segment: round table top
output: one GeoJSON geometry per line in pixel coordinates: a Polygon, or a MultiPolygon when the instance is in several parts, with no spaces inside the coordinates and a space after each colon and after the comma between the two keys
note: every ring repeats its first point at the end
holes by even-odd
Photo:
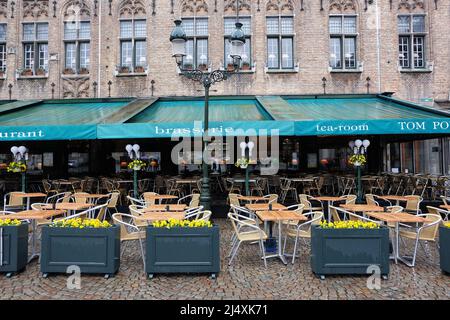
{"type": "Polygon", "coordinates": [[[324,201],[333,201],[346,200],[341,197],[333,196],[321,196],[317,197],[314,197],[315,200],[324,201]]]}

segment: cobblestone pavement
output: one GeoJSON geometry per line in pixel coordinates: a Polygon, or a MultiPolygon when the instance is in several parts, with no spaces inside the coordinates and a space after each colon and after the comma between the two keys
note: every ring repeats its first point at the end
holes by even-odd
{"type": "Polygon", "coordinates": [[[431,259],[421,251],[415,268],[410,268],[402,264],[392,265],[389,279],[382,281],[380,290],[371,290],[367,288],[367,276],[330,276],[323,280],[318,279],[311,271],[309,260],[309,247],[303,244],[300,258],[293,264],[284,265],[278,260],[269,260],[267,270],[259,258],[257,245],[244,245],[230,268],[227,264],[231,226],[226,220],[219,219],[215,222],[221,226],[221,241],[222,271],[217,279],[213,280],[206,275],[174,275],[166,276],[158,275],[149,281],[144,273],[137,242],[126,247],[119,272],[114,278],[105,279],[101,276],[86,275],[81,278],[81,289],[67,289],[67,275],[52,275],[45,280],[39,272],[39,266],[36,260],[29,264],[25,271],[9,279],[2,275],[0,277],[0,299],[99,299],[103,300],[120,299],[450,299],[450,277],[442,274],[438,265],[438,254],[434,246],[430,245],[431,259]]]}

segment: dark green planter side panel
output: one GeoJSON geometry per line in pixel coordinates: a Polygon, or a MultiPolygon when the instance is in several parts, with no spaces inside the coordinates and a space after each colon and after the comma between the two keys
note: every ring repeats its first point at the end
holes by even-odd
{"type": "Polygon", "coordinates": [[[380,267],[380,271],[382,275],[389,275],[389,230],[385,228],[365,230],[345,229],[322,229],[315,226],[312,230],[311,251],[311,264],[313,272],[319,275],[336,274],[367,274],[367,268],[372,265],[376,265],[380,267]]]}
{"type": "Polygon", "coordinates": [[[218,273],[220,270],[220,242],[219,229],[216,225],[211,228],[171,228],[173,229],[147,227],[146,248],[146,271],[148,274],[161,273],[218,273]]]}
{"type": "Polygon", "coordinates": [[[1,227],[2,241],[3,252],[0,256],[0,259],[2,255],[0,266],[0,272],[5,273],[13,272],[17,272],[25,268],[27,264],[28,254],[28,223],[23,223],[19,226],[13,226],[1,227]]]}
{"type": "Polygon", "coordinates": [[[115,226],[111,228],[102,228],[96,229],[88,228],[84,229],[43,227],[42,231],[41,254],[41,273],[66,273],[69,266],[74,265],[79,266],[82,273],[92,273],[113,274],[118,271],[120,263],[120,231],[119,227],[115,226]]]}
{"type": "Polygon", "coordinates": [[[439,230],[439,234],[440,256],[440,264],[442,271],[446,272],[446,273],[450,274],[450,228],[440,226],[439,230]]]}

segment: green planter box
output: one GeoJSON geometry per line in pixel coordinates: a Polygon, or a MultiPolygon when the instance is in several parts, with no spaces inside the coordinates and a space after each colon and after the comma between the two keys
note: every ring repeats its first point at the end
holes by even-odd
{"type": "Polygon", "coordinates": [[[440,262],[441,270],[446,273],[450,275],[450,228],[442,226],[440,226],[439,229],[439,238],[440,262]]]}
{"type": "Polygon", "coordinates": [[[61,228],[44,226],[42,229],[41,254],[41,271],[44,277],[51,273],[66,273],[69,266],[79,266],[81,273],[100,274],[105,274],[105,278],[113,275],[118,271],[120,263],[120,229],[117,225],[109,228],[86,228],[82,229],[74,228],[61,228]]]}
{"type": "Polygon", "coordinates": [[[377,229],[323,229],[318,226],[312,227],[311,250],[311,261],[312,271],[323,279],[325,275],[340,274],[368,274],[368,267],[374,265],[379,266],[382,277],[387,278],[389,271],[389,229],[384,227],[377,229]]]}
{"type": "Polygon", "coordinates": [[[219,227],[215,226],[208,228],[183,228],[179,227],[170,229],[164,228],[156,228],[149,226],[146,230],[146,272],[151,279],[155,273],[210,273],[214,279],[220,270],[220,242],[219,227]]]}
{"type": "Polygon", "coordinates": [[[27,265],[28,253],[28,223],[23,223],[18,226],[6,226],[0,227],[0,273],[6,273],[8,277],[24,269],[27,265]]]}

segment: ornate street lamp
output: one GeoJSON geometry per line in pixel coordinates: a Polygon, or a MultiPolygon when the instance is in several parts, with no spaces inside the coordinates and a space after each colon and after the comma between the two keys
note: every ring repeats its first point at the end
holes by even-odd
{"type": "MultiPolygon", "coordinates": [[[[232,72],[224,70],[216,70],[209,72],[204,72],[198,69],[192,70],[186,70],[183,66],[183,59],[186,55],[186,43],[187,39],[186,34],[182,26],[182,20],[174,20],[175,26],[170,36],[170,40],[172,44],[173,56],[182,75],[203,85],[205,92],[204,117],[203,150],[207,150],[208,143],[209,113],[209,91],[211,86],[216,83],[226,80],[230,74],[238,72],[240,67],[242,54],[243,56],[245,41],[245,35],[242,29],[242,23],[239,22],[239,15],[237,15],[237,21],[235,25],[235,29],[231,35],[229,40],[231,44],[231,50],[230,55],[233,60],[234,68],[232,72]]],[[[202,168],[203,175],[201,191],[200,204],[206,209],[210,209],[210,196],[209,177],[208,166],[203,155],[202,168]]],[[[237,13],[239,10],[239,1],[237,1],[237,13]]]]}
{"type": "MultiPolygon", "coordinates": [[[[10,150],[13,156],[14,162],[19,163],[23,163],[26,167],[26,162],[28,159],[28,150],[25,146],[21,146],[17,147],[18,146],[12,146],[10,150]]],[[[21,176],[21,180],[22,192],[26,192],[26,168],[25,171],[20,170],[21,176]]]]}
{"type": "Polygon", "coordinates": [[[349,159],[353,160],[351,162],[357,170],[357,203],[362,203],[363,201],[362,187],[361,178],[361,166],[365,164],[366,160],[367,149],[370,145],[370,141],[366,139],[364,140],[357,139],[357,140],[349,142],[348,146],[352,150],[353,156],[349,159]]]}
{"type": "MultiPolygon", "coordinates": [[[[140,158],[140,146],[137,144],[133,144],[135,145],[128,144],[125,148],[127,152],[129,157],[132,161],[141,159],[140,158]]],[[[132,169],[133,171],[133,192],[134,198],[138,198],[138,187],[137,172],[142,169],[139,165],[139,167],[134,166],[132,169]]]]}
{"type": "Polygon", "coordinates": [[[247,160],[247,164],[245,168],[245,184],[246,196],[250,196],[249,183],[249,163],[250,159],[252,156],[252,151],[254,147],[254,142],[250,141],[246,142],[242,142],[240,143],[241,153],[242,157],[246,159],[247,160]]]}

